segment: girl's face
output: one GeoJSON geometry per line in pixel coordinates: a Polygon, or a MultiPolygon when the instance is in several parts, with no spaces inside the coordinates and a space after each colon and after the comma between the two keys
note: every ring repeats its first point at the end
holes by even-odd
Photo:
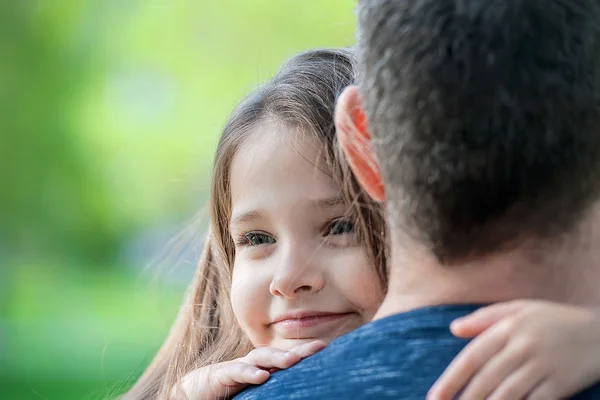
{"type": "Polygon", "coordinates": [[[323,149],[310,134],[282,131],[287,129],[271,121],[259,125],[238,150],[231,167],[232,216],[229,229],[236,245],[231,294],[232,307],[238,321],[255,346],[265,345],[288,349],[303,341],[318,339],[328,342],[338,336],[348,332],[371,320],[384,296],[375,270],[369,263],[358,239],[353,220],[348,214],[350,206],[342,201],[339,187],[325,171],[329,170],[319,156],[323,149]]]}

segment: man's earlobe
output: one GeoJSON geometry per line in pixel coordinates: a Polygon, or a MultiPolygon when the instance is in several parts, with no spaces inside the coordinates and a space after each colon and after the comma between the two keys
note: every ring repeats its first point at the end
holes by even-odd
{"type": "Polygon", "coordinates": [[[335,121],[338,138],[341,146],[357,179],[365,191],[375,200],[381,202],[385,200],[385,194],[379,166],[373,147],[371,134],[362,104],[362,100],[356,86],[348,86],[339,97],[335,113],[335,121]]]}

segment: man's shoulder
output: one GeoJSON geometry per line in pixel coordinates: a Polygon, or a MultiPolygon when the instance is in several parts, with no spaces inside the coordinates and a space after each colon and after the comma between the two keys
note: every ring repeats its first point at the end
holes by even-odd
{"type": "Polygon", "coordinates": [[[274,373],[266,384],[245,391],[238,397],[242,399],[273,398],[307,399],[312,398],[423,398],[429,388],[453,358],[467,342],[456,338],[449,331],[448,326],[453,319],[471,313],[478,306],[440,306],[416,310],[375,321],[335,340],[327,348],[290,369],[274,373]]]}

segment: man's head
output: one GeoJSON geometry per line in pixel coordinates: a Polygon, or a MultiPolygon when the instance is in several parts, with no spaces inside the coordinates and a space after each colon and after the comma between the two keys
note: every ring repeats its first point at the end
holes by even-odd
{"type": "Polygon", "coordinates": [[[571,232],[598,197],[600,186],[600,2],[592,0],[362,0],[359,6],[359,47],[362,71],[359,88],[351,87],[340,98],[336,120],[341,141],[363,186],[377,199],[386,201],[391,229],[404,232],[428,248],[440,262],[448,265],[499,251],[517,240],[563,236],[571,232]]]}

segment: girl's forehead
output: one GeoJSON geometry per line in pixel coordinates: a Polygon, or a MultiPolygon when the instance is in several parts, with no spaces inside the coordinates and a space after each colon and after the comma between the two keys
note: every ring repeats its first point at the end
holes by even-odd
{"type": "MultiPolygon", "coordinates": [[[[331,176],[330,167],[327,167],[326,156],[328,152],[327,143],[323,143],[314,132],[298,127],[288,126],[278,120],[268,119],[260,122],[249,131],[234,156],[233,165],[239,160],[248,167],[254,164],[262,158],[272,159],[274,162],[281,158],[276,156],[284,154],[288,158],[292,158],[298,162],[309,162],[321,172],[331,176]]],[[[293,162],[287,163],[280,162],[279,164],[293,164],[293,162]]]]}
{"type": "Polygon", "coordinates": [[[327,150],[312,133],[291,129],[274,124],[262,124],[254,129],[240,146],[234,157],[230,172],[231,192],[232,202],[255,203],[276,197],[283,200],[318,198],[339,195],[340,191],[339,186],[330,173],[325,156],[327,150]]]}

